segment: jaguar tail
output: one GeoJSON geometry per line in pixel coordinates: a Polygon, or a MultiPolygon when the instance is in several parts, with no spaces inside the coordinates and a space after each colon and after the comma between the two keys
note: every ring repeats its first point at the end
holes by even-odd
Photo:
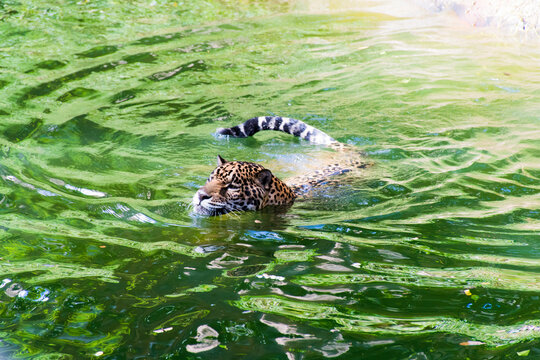
{"type": "Polygon", "coordinates": [[[325,145],[330,145],[338,142],[322,131],[299,120],[291,118],[276,116],[265,116],[252,118],[239,125],[228,128],[219,128],[216,130],[217,134],[224,135],[228,135],[234,137],[249,137],[260,131],[267,130],[281,131],[301,138],[314,144],[325,145]]]}

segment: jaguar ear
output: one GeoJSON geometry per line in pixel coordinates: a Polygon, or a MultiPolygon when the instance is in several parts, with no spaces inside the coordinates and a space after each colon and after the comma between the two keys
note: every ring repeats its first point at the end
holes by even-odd
{"type": "Polygon", "coordinates": [[[220,166],[228,162],[219,155],[217,157],[217,162],[218,166],[220,166]]]}
{"type": "Polygon", "coordinates": [[[259,181],[264,188],[265,190],[269,190],[272,182],[272,178],[273,176],[270,170],[264,169],[258,173],[257,177],[259,181]]]}

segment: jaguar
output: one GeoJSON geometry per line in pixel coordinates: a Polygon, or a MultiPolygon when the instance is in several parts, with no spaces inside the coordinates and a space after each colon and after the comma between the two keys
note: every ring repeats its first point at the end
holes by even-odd
{"type": "Polygon", "coordinates": [[[298,197],[306,196],[316,187],[328,182],[330,178],[353,170],[370,166],[362,154],[351,147],[334,139],[322,131],[298,119],[276,116],[264,116],[250,119],[241,124],[228,128],[218,128],[215,132],[219,135],[242,138],[252,136],[260,131],[271,130],[284,132],[318,145],[323,145],[345,155],[340,157],[340,161],[322,165],[321,168],[304,175],[284,181],[275,176],[270,170],[257,163],[241,161],[228,161],[217,155],[217,166],[211,173],[204,186],[200,187],[193,197],[192,206],[195,213],[202,215],[214,216],[234,212],[259,210],[269,206],[291,206],[298,197]]]}

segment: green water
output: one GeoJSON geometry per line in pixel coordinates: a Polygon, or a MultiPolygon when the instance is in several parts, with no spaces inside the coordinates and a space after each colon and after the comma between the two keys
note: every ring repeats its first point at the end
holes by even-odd
{"type": "Polygon", "coordinates": [[[78,359],[82,358],[125,359],[504,359],[540,357],[540,43],[447,21],[447,14],[396,17],[373,2],[328,13],[292,3],[265,1],[132,2],[110,1],[21,1],[0,2],[0,358],[78,359]],[[211,135],[215,128],[232,125],[254,116],[275,114],[303,119],[339,140],[364,150],[375,165],[360,176],[344,177],[341,185],[316,192],[311,200],[299,202],[286,214],[269,211],[208,219],[191,216],[188,204],[215,165],[216,156],[263,163],[281,177],[297,175],[303,162],[313,164],[326,150],[279,133],[264,133],[249,139],[220,139],[211,135]]]}

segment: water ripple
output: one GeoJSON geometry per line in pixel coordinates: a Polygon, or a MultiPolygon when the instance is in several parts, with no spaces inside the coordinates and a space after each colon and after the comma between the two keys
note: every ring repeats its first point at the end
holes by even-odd
{"type": "Polygon", "coordinates": [[[538,356],[540,336],[538,319],[540,258],[539,77],[536,72],[539,47],[457,27],[441,15],[422,16],[409,9],[407,19],[383,10],[378,1],[359,4],[327,3],[209,2],[140,2],[104,5],[97,2],[25,5],[6,3],[0,26],[3,35],[0,82],[0,230],[1,357],[201,357],[234,358],[252,354],[265,358],[512,358],[523,355],[538,356]],[[309,200],[296,202],[287,212],[266,211],[211,218],[191,217],[188,203],[214,166],[217,153],[228,159],[260,162],[284,179],[316,166],[332,152],[279,133],[263,133],[243,140],[213,137],[214,129],[256,116],[273,114],[301,118],[365,153],[374,167],[339,178],[339,185],[322,187],[309,200]]]}

